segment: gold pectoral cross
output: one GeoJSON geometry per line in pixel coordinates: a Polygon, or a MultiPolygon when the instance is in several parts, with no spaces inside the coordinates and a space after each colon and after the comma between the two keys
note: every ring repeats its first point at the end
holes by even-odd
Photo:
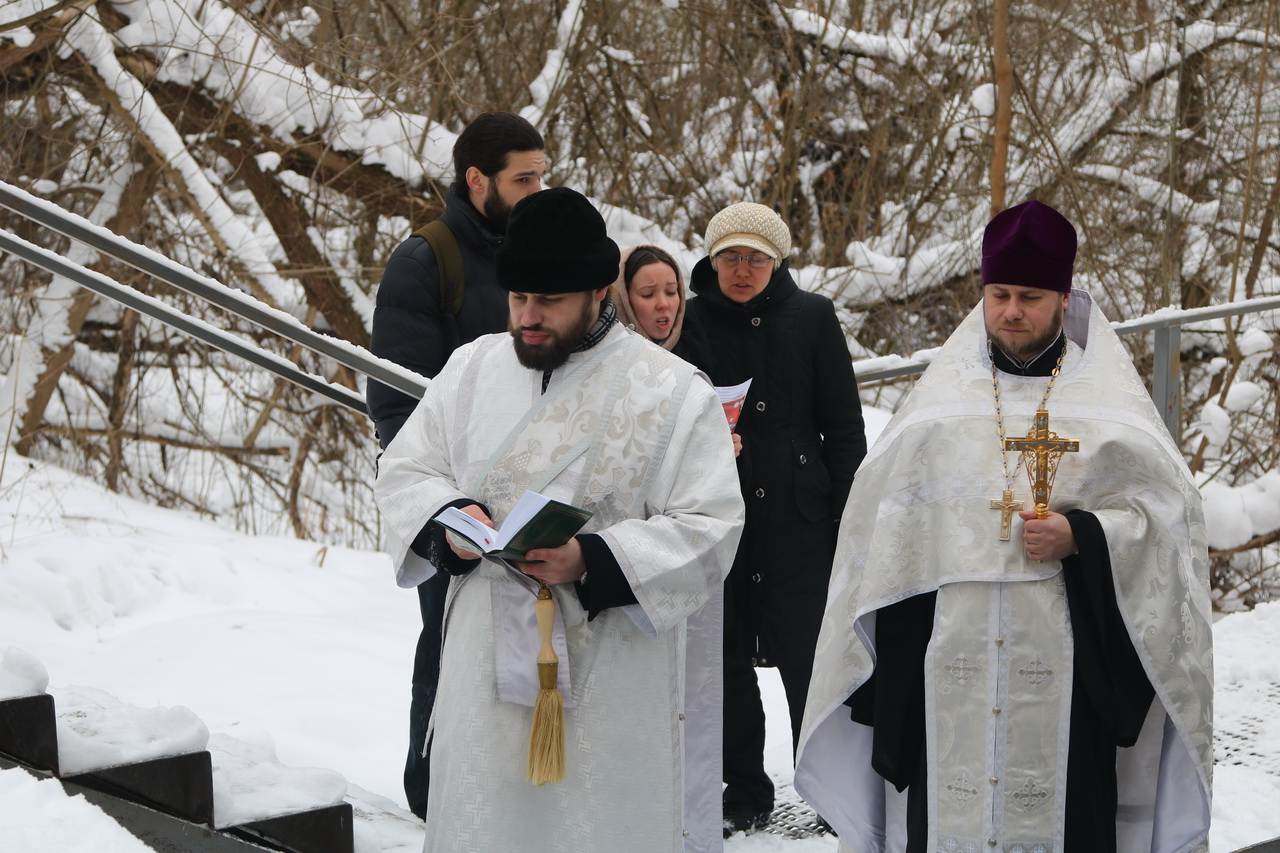
{"type": "Polygon", "coordinates": [[[990,508],[1001,511],[1000,541],[1009,541],[1011,537],[1011,523],[1014,512],[1022,510],[1024,506],[1023,502],[1015,500],[1011,489],[1005,489],[1001,500],[990,500],[990,508]]]}
{"type": "Polygon", "coordinates": [[[1065,452],[1079,452],[1079,440],[1062,438],[1050,431],[1048,411],[1040,408],[1036,413],[1032,426],[1026,437],[1005,439],[1004,450],[1015,450],[1021,452],[1032,488],[1035,511],[1039,519],[1047,517],[1052,484],[1056,475],[1058,463],[1065,452]]]}

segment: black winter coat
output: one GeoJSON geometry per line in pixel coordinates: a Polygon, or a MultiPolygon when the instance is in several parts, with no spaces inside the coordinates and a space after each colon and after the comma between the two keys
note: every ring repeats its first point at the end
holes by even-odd
{"type": "MultiPolygon", "coordinates": [[[[463,263],[464,291],[461,308],[456,318],[440,309],[440,270],[433,252],[425,238],[413,235],[400,244],[390,257],[377,291],[371,346],[372,352],[432,379],[439,373],[454,349],[482,335],[506,330],[508,322],[507,292],[497,283],[496,252],[502,241],[456,184],[448,193],[442,218],[458,241],[463,263]]],[[[372,380],[368,381],[367,406],[383,449],[389,444],[417,403],[415,398],[372,380]]]]}
{"type": "Polygon", "coordinates": [[[772,634],[791,625],[815,635],[822,616],[838,525],[856,470],[867,451],[861,407],[845,337],[830,299],[799,289],[784,263],[757,298],[740,305],[722,294],[708,258],[697,263],[691,275],[692,298],[686,310],[685,334],[690,334],[689,356],[719,386],[753,380],[737,429],[743,440],[739,471],[746,512],[744,534],[725,590],[733,621],[757,639],[757,663],[768,665],[772,634]]]}

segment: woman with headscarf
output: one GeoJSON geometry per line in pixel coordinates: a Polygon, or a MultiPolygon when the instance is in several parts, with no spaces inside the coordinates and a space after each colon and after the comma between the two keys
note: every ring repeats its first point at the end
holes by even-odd
{"type": "Polygon", "coordinates": [[[685,308],[684,282],[677,262],[669,253],[653,245],[641,245],[622,250],[619,277],[611,286],[610,296],[617,309],[619,321],[629,328],[644,335],[657,345],[674,352],[681,338],[685,308]]]}

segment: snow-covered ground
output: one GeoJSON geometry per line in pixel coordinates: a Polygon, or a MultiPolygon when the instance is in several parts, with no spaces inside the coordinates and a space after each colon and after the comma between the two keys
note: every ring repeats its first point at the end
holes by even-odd
{"type": "MultiPolygon", "coordinates": [[[[160,710],[200,737],[202,733],[225,764],[275,759],[294,768],[327,768],[345,776],[347,793],[366,812],[378,812],[380,834],[358,827],[360,850],[413,851],[418,843],[413,824],[389,801],[404,804],[401,786],[412,657],[419,621],[416,597],[394,586],[388,557],[290,539],[246,536],[181,512],[163,510],[117,495],[63,470],[17,456],[9,449],[0,479],[0,691],[41,684],[38,661],[48,670],[48,689],[60,703],[102,701],[92,687],[129,704],[160,710]]],[[[1280,645],[1279,603],[1222,619],[1217,625],[1218,723],[1248,736],[1247,750],[1267,757],[1242,766],[1218,765],[1211,850],[1221,853],[1280,833],[1280,714],[1260,708],[1269,685],[1280,685],[1280,662],[1265,652],[1280,645]]],[[[23,851],[133,850],[96,808],[15,771],[0,771],[0,850],[17,837],[23,851]],[[78,848],[47,828],[75,826],[75,843],[101,842],[78,848]]],[[[780,788],[790,783],[790,741],[785,699],[775,671],[760,671],[769,722],[766,763],[780,788]]],[[[790,840],[761,833],[728,841],[730,853],[813,853],[837,849],[833,839],[790,840]]],[[[340,779],[311,775],[321,796],[331,796],[340,779]]],[[[869,432],[878,433],[885,416],[869,411],[869,432]]]]}

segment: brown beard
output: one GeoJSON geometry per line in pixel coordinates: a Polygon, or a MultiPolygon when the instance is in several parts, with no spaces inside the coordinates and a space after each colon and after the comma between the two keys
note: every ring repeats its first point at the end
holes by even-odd
{"type": "Polygon", "coordinates": [[[496,174],[490,181],[483,203],[483,208],[482,212],[492,231],[497,234],[504,234],[512,207],[505,203],[498,193],[496,185],[497,181],[496,174]]]}
{"type": "Polygon", "coordinates": [[[553,371],[564,365],[573,351],[586,335],[595,319],[593,315],[593,299],[588,299],[577,323],[563,336],[539,326],[514,328],[509,330],[518,360],[523,367],[544,372],[553,371]],[[525,331],[550,333],[551,337],[547,343],[540,345],[529,345],[524,342],[520,334],[525,331]]]}
{"type": "Polygon", "coordinates": [[[1058,338],[1062,331],[1062,326],[1065,310],[1060,306],[1052,323],[1043,335],[1031,341],[1016,351],[988,330],[988,336],[991,341],[1015,361],[1024,363],[1039,356],[1058,338]]]}

